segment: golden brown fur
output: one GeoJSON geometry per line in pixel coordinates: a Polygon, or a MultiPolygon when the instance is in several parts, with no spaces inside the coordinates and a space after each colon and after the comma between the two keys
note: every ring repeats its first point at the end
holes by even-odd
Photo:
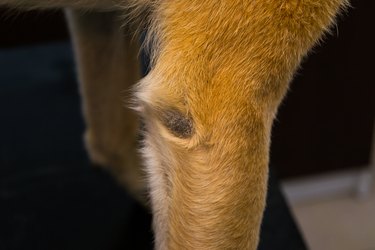
{"type": "MultiPolygon", "coordinates": [[[[150,31],[147,42],[153,43],[153,70],[136,87],[136,108],[145,119],[147,131],[143,153],[145,157],[154,223],[156,249],[256,249],[265,200],[268,168],[268,155],[272,122],[290,81],[301,60],[333,22],[335,15],[345,4],[345,0],[227,0],[220,1],[204,0],[131,0],[105,4],[104,9],[116,9],[129,11],[130,7],[143,10],[148,8],[150,31]]],[[[113,151],[121,159],[125,159],[128,151],[128,144],[113,138],[114,134],[102,132],[107,129],[99,120],[108,118],[92,116],[96,111],[95,105],[102,102],[110,109],[117,109],[109,96],[118,92],[121,84],[109,91],[103,100],[98,93],[104,86],[87,83],[93,81],[99,83],[100,79],[96,78],[97,71],[102,60],[113,62],[126,60],[115,56],[117,51],[132,47],[117,44],[122,38],[115,32],[110,34],[102,33],[93,20],[89,21],[90,25],[80,26],[82,19],[71,18],[81,72],[81,79],[84,83],[83,94],[86,100],[85,109],[89,127],[88,142],[93,158],[110,165],[126,165],[132,161],[107,162],[113,151]],[[82,57],[90,56],[85,51],[95,54],[95,50],[102,47],[104,38],[109,39],[108,54],[104,53],[87,60],[82,57]],[[110,145],[102,158],[95,148],[103,149],[110,145]],[[93,104],[96,95],[101,98],[93,104]]],[[[116,83],[127,81],[120,71],[126,72],[125,63],[113,63],[104,66],[103,79],[116,83]]],[[[80,1],[79,6],[100,7],[96,1],[80,1]]],[[[119,119],[115,126],[126,127],[126,119],[119,119]]],[[[55,1],[39,0],[41,6],[51,5],[55,1]]],[[[67,6],[72,1],[66,1],[55,6],[67,6]]],[[[12,0],[0,0],[0,3],[8,3],[12,0]]],[[[123,139],[128,136],[119,132],[123,139]]]]}
{"type": "Polygon", "coordinates": [[[153,26],[158,37],[158,50],[152,71],[140,84],[137,96],[142,104],[149,131],[145,153],[149,160],[150,181],[155,218],[155,226],[157,233],[157,245],[162,249],[255,249],[263,210],[266,188],[269,140],[273,117],[290,80],[301,59],[332,21],[342,1],[190,1],[163,2],[158,6],[153,26]],[[172,107],[193,120],[195,131],[191,138],[183,139],[177,138],[165,129],[160,114],[172,107]]]}

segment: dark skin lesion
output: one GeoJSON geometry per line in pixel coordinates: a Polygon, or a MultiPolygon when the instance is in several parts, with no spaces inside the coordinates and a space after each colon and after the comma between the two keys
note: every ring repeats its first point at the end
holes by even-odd
{"type": "Polygon", "coordinates": [[[183,114],[179,111],[175,109],[171,108],[168,109],[161,112],[160,113],[160,118],[164,126],[175,136],[182,139],[186,139],[191,137],[193,135],[194,131],[194,126],[192,118],[188,116],[183,114]]]}

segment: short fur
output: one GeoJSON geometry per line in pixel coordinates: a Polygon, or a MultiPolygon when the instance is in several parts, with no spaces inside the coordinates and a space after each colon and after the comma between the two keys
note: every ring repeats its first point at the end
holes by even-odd
{"type": "MultiPolygon", "coordinates": [[[[74,1],[33,0],[33,7],[84,7],[108,10],[116,9],[124,16],[147,10],[148,18],[144,19],[149,26],[147,42],[152,44],[152,70],[135,88],[137,109],[146,121],[146,132],[143,153],[148,174],[148,184],[154,218],[155,249],[256,249],[265,202],[271,127],[278,107],[301,60],[333,22],[337,12],[346,4],[345,0],[172,0],[168,1],[158,0],[101,1],[89,0],[74,1]]],[[[128,169],[130,161],[122,160],[128,157],[128,144],[122,141],[126,136],[121,129],[118,133],[107,133],[108,129],[131,126],[134,132],[134,120],[118,119],[110,126],[101,126],[108,116],[95,117],[95,112],[107,113],[100,108],[102,103],[107,108],[117,110],[114,97],[120,89],[136,78],[127,79],[126,57],[117,57],[117,52],[132,48],[122,42],[122,36],[117,33],[118,23],[111,21],[104,27],[77,11],[77,18],[70,18],[80,69],[80,78],[83,83],[86,116],[89,125],[88,144],[93,158],[102,163],[128,169]],[[101,97],[109,82],[118,85],[101,97]],[[111,163],[112,152],[116,152],[119,162],[111,163]],[[122,134],[121,140],[111,138],[122,134]],[[102,32],[108,28],[110,33],[102,32]]],[[[27,2],[22,0],[0,0],[0,3],[16,5],[27,2]]]]}

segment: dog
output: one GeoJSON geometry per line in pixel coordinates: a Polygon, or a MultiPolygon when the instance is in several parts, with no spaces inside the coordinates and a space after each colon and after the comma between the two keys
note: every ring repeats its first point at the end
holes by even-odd
{"type": "Polygon", "coordinates": [[[74,46],[79,74],[80,86],[87,129],[85,136],[86,145],[92,161],[109,168],[122,183],[140,200],[147,203],[143,194],[147,193],[153,216],[153,226],[155,234],[155,249],[257,249],[260,226],[265,205],[271,128],[279,105],[298,66],[311,47],[320,40],[333,24],[336,16],[349,3],[345,0],[105,0],[0,0],[0,5],[28,9],[65,8],[74,46]],[[138,57],[140,46],[130,29],[137,29],[142,34],[146,25],[147,29],[144,47],[149,50],[151,58],[151,70],[145,78],[141,79],[138,57]],[[141,117],[144,122],[143,169],[136,147],[139,119],[132,110],[123,108],[121,93],[127,89],[132,89],[131,106],[141,117]]]}

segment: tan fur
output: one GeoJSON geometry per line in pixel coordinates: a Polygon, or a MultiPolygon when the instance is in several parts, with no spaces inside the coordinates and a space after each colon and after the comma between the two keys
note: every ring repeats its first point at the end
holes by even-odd
{"type": "MultiPolygon", "coordinates": [[[[288,84],[301,60],[333,22],[335,15],[345,4],[345,0],[227,0],[220,1],[204,0],[132,0],[116,3],[116,7],[128,11],[132,6],[136,11],[148,9],[150,31],[147,41],[153,44],[153,68],[149,75],[135,87],[138,109],[145,120],[147,130],[143,152],[146,160],[154,222],[156,249],[256,249],[265,201],[268,167],[268,159],[271,128],[279,104],[288,88],[288,84]]],[[[89,81],[96,72],[97,67],[80,66],[87,69],[80,80],[89,81]]],[[[102,35],[89,34],[87,41],[101,41],[102,35]]],[[[73,32],[78,39],[88,27],[73,32]]],[[[87,99],[97,94],[95,85],[93,91],[87,91],[87,99]]],[[[113,42],[120,38],[112,35],[106,38],[113,42]]],[[[99,141],[99,147],[103,147],[110,139],[99,141]]],[[[87,48],[83,46],[76,46],[79,53],[87,48]]],[[[81,60],[79,64],[90,65],[90,61],[81,60]]],[[[108,75],[113,71],[107,68],[108,75]]],[[[101,133],[101,127],[95,133],[101,133]]],[[[114,135],[102,134],[109,137],[114,135]]]]}
{"type": "Polygon", "coordinates": [[[290,80],[301,59],[331,23],[342,1],[281,1],[277,0],[239,1],[181,1],[161,2],[154,14],[156,22],[152,27],[158,36],[158,49],[152,72],[138,87],[138,97],[143,107],[149,131],[145,153],[151,158],[149,166],[153,205],[157,209],[155,215],[156,242],[160,249],[256,249],[259,230],[266,192],[269,138],[273,118],[290,80]],[[179,139],[169,133],[162,124],[160,114],[171,107],[192,118],[195,128],[195,134],[189,139],[179,139]]]}

